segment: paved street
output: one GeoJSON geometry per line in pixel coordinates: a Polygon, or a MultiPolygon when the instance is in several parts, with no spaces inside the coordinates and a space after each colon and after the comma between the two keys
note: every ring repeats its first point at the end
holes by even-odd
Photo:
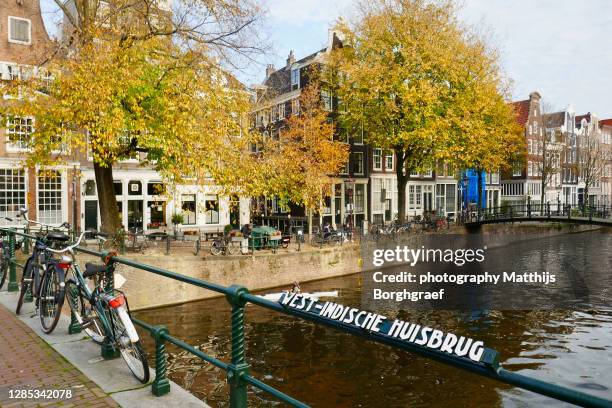
{"type": "Polygon", "coordinates": [[[58,406],[63,407],[118,407],[117,403],[76,368],[68,362],[39,337],[36,333],[15,317],[13,313],[0,304],[0,406],[5,408],[16,407],[58,406]],[[64,393],[64,397],[59,399],[27,398],[15,398],[20,390],[31,390],[41,392],[48,390],[57,390],[64,393]],[[72,394],[69,399],[66,394],[72,394]]]}

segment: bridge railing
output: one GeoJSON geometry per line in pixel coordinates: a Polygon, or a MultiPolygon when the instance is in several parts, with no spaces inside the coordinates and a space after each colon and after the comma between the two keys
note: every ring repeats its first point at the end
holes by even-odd
{"type": "Polygon", "coordinates": [[[528,202],[524,204],[512,204],[469,211],[464,210],[460,214],[458,220],[463,224],[476,222],[491,221],[499,221],[529,218],[538,219],[547,218],[556,219],[563,218],[572,219],[605,220],[612,219],[612,206],[608,205],[585,205],[581,204],[575,205],[563,204],[559,202],[535,203],[528,202]]]}
{"type": "MultiPolygon", "coordinates": [[[[155,346],[155,376],[152,386],[152,393],[157,396],[166,395],[170,390],[170,385],[167,375],[167,359],[166,344],[170,343],[225,371],[230,390],[229,394],[230,408],[241,408],[247,406],[247,386],[254,386],[286,403],[296,407],[307,407],[309,406],[264,383],[249,374],[249,365],[246,358],[245,307],[248,303],[286,315],[302,319],[366,339],[435,360],[454,367],[563,401],[589,407],[612,407],[612,401],[506,370],[501,367],[499,353],[491,349],[486,349],[480,362],[423,346],[335,320],[324,318],[318,315],[286,306],[251,294],[248,289],[240,285],[224,286],[181,274],[165,269],[132,261],[105,251],[100,252],[78,247],[77,251],[99,257],[108,262],[108,273],[112,276],[116,265],[120,264],[218,293],[225,296],[231,309],[231,362],[224,362],[171,335],[166,327],[161,325],[152,325],[138,319],[133,319],[136,324],[150,333],[153,338],[155,346]]],[[[10,262],[15,267],[15,237],[20,236],[30,239],[36,238],[13,229],[0,228],[0,234],[8,238],[10,262]]],[[[11,273],[12,288],[17,286],[15,274],[11,273]]]]}

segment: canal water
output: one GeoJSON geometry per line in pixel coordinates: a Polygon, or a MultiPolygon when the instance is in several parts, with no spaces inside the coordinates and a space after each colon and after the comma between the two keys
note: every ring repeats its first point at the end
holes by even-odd
{"type": "MultiPolygon", "coordinates": [[[[266,310],[250,305],[246,311],[247,354],[253,375],[282,391],[314,407],[516,407],[565,406],[557,401],[490,380],[420,357],[266,310]]],[[[500,311],[474,312],[444,311],[377,311],[391,318],[398,317],[481,340],[501,354],[503,366],[507,369],[606,398],[612,397],[612,296],[593,297],[573,310],[500,311]]],[[[566,271],[596,271],[603,288],[612,288],[612,233],[590,232],[579,234],[571,234],[494,249],[498,255],[507,259],[509,270],[546,270],[560,275],[566,271]]],[[[230,361],[229,307],[225,299],[214,299],[174,307],[138,312],[137,317],[149,322],[167,325],[172,334],[225,361],[230,361]]],[[[170,378],[214,407],[227,407],[228,391],[224,373],[192,356],[170,347],[170,378]]],[[[320,291],[339,290],[339,303],[359,307],[361,302],[360,274],[301,285],[303,291],[320,291]]],[[[250,406],[278,406],[274,399],[249,387],[250,406]]],[[[152,343],[147,339],[146,349],[152,350],[152,343]]]]}

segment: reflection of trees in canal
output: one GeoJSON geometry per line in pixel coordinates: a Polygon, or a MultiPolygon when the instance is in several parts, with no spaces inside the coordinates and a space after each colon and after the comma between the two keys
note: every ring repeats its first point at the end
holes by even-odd
{"type": "MultiPolygon", "coordinates": [[[[247,357],[255,376],[282,391],[315,407],[381,407],[432,406],[443,407],[540,406],[554,401],[416,356],[290,317],[282,316],[255,306],[248,306],[246,314],[247,330],[247,357]]],[[[499,351],[506,368],[604,397],[610,397],[612,349],[609,341],[612,330],[612,309],[596,304],[584,307],[578,312],[550,310],[465,312],[447,311],[399,311],[377,310],[391,319],[396,317],[485,341],[485,345],[499,351]]],[[[225,361],[230,359],[229,305],[223,298],[158,310],[138,312],[137,316],[149,322],[167,325],[171,333],[191,344],[199,344],[202,350],[225,361]]],[[[226,406],[228,397],[224,373],[170,347],[173,354],[171,378],[214,406],[226,406]]],[[[561,259],[550,258],[550,253],[543,255],[529,255],[528,262],[536,269],[542,267],[541,263],[561,268],[568,266],[576,270],[610,270],[610,247],[602,244],[599,248],[600,264],[593,263],[597,250],[580,247],[572,235],[558,245],[559,254],[569,254],[561,259]]],[[[339,289],[342,304],[359,306],[361,301],[359,275],[301,285],[304,291],[339,289]]],[[[254,406],[269,406],[270,397],[256,392],[250,387],[250,395],[254,406]]],[[[600,282],[603,287],[610,287],[610,280],[600,282]]],[[[581,233],[581,243],[589,237],[581,233]]],[[[595,236],[597,243],[605,239],[595,236]]]]}

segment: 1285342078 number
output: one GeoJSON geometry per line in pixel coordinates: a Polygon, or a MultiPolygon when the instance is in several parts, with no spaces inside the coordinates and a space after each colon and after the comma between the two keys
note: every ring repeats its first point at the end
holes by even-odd
{"type": "Polygon", "coordinates": [[[36,400],[41,399],[68,399],[72,398],[73,392],[71,389],[10,389],[9,392],[9,399],[32,399],[36,400]]]}

